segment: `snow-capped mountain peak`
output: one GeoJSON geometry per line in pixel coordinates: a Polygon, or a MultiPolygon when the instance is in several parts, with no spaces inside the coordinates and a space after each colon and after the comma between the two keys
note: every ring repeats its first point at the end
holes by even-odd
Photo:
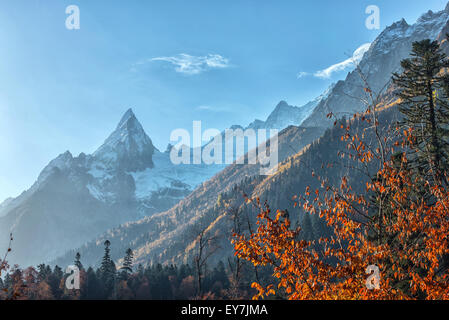
{"type": "Polygon", "coordinates": [[[291,116],[294,111],[299,111],[299,108],[292,106],[288,105],[287,101],[281,100],[278,104],[273,112],[269,116],[266,121],[267,125],[274,128],[279,127],[280,130],[288,124],[286,123],[299,125],[298,121],[291,116]]]}
{"type": "Polygon", "coordinates": [[[326,99],[336,84],[333,83],[323,94],[311,101],[304,105],[300,107],[293,106],[289,105],[286,101],[282,100],[280,101],[273,111],[268,117],[266,121],[256,120],[249,125],[248,128],[255,129],[276,129],[281,130],[286,128],[292,125],[297,126],[301,126],[303,122],[314,110],[317,105],[324,99],[326,99]]]}
{"type": "MultiPolygon", "coordinates": [[[[112,227],[169,209],[194,190],[198,185],[207,180],[223,168],[222,165],[211,166],[199,165],[173,165],[168,152],[160,152],[156,149],[132,110],[130,109],[125,112],[115,129],[93,155],[82,153],[75,157],[68,151],[59,155],[44,168],[35,183],[18,197],[4,202],[0,206],[0,234],[15,233],[14,250],[10,258],[23,266],[51,260],[68,250],[79,246],[112,227]]],[[[6,243],[0,238],[0,252],[4,252],[6,243]]]]}
{"type": "Polygon", "coordinates": [[[281,110],[281,109],[285,109],[289,107],[288,103],[286,101],[282,100],[278,103],[278,104],[275,109],[275,112],[281,110]]]}
{"type": "Polygon", "coordinates": [[[152,155],[156,149],[132,110],[128,109],[123,116],[113,133],[107,138],[103,144],[93,155],[96,160],[102,162],[108,167],[123,169],[125,171],[138,171],[153,167],[152,155]]]}
{"type": "Polygon", "coordinates": [[[317,106],[313,112],[303,123],[303,127],[320,127],[324,129],[332,126],[334,121],[327,119],[326,115],[330,113],[338,117],[358,112],[364,111],[366,107],[359,99],[365,97],[365,93],[362,89],[367,85],[363,82],[366,81],[373,92],[379,93],[389,85],[392,73],[401,71],[401,61],[410,56],[413,42],[428,39],[436,40],[448,22],[449,18],[449,3],[445,10],[434,12],[430,10],[422,15],[414,24],[408,24],[404,18],[386,27],[372,43],[369,49],[363,56],[359,64],[359,68],[349,73],[345,80],[339,81],[327,97],[317,106]],[[361,80],[359,70],[364,75],[365,81],[361,80]]]}
{"type": "Polygon", "coordinates": [[[136,119],[136,117],[132,109],[133,108],[129,108],[124,114],[121,119],[117,127],[118,128],[119,128],[125,125],[129,120],[136,119]]]}
{"type": "Polygon", "coordinates": [[[56,169],[62,170],[66,169],[71,166],[73,159],[73,157],[69,150],[65,152],[65,153],[61,154],[56,158],[53,160],[43,169],[38,178],[38,182],[40,182],[45,181],[52,172],[56,169]]]}

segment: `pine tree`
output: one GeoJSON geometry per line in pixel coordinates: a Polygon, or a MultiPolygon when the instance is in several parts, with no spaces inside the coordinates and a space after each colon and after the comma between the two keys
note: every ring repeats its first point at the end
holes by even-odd
{"type": "Polygon", "coordinates": [[[444,74],[444,69],[449,67],[449,62],[446,56],[441,50],[438,42],[426,40],[413,43],[411,58],[402,61],[401,65],[404,70],[402,74],[393,74],[393,81],[399,88],[401,101],[399,109],[404,116],[402,123],[404,129],[412,129],[412,135],[414,142],[412,146],[414,151],[411,161],[420,175],[431,181],[445,181],[444,171],[448,169],[449,155],[448,149],[449,129],[448,125],[449,121],[449,77],[444,74]]]}
{"type": "Polygon", "coordinates": [[[137,273],[141,276],[143,276],[144,272],[144,268],[142,264],[139,264],[137,268],[137,273]]]}
{"type": "Polygon", "coordinates": [[[59,299],[61,298],[63,293],[63,289],[61,287],[61,281],[65,275],[60,267],[56,265],[54,268],[53,272],[49,275],[48,279],[48,283],[50,287],[52,294],[55,298],[55,299],[59,299]]]}
{"type": "Polygon", "coordinates": [[[85,286],[81,292],[81,299],[86,300],[92,300],[101,299],[103,298],[103,294],[100,282],[95,271],[94,271],[92,267],[88,267],[86,274],[86,282],[84,286],[85,286]]]}
{"type": "MultiPolygon", "coordinates": [[[[401,65],[404,70],[402,74],[393,74],[393,80],[400,90],[398,95],[401,99],[399,110],[405,116],[401,123],[404,130],[412,129],[412,141],[407,165],[423,180],[416,182],[416,187],[413,193],[408,195],[411,199],[424,197],[428,203],[432,204],[435,198],[426,194],[428,189],[423,186],[428,182],[437,185],[449,187],[446,174],[449,169],[449,76],[446,71],[449,66],[449,59],[442,51],[438,42],[427,39],[413,43],[411,58],[402,61],[401,65]]],[[[389,245],[398,245],[398,240],[395,233],[384,235],[389,245]]],[[[410,246],[423,242],[424,235],[416,234],[410,246]]],[[[398,154],[393,158],[395,166],[401,165],[402,154],[398,154]]],[[[449,258],[446,254],[443,258],[442,269],[447,269],[449,265],[449,258]]],[[[397,284],[405,292],[411,288],[406,288],[408,282],[402,281],[397,284]]],[[[384,212],[388,213],[390,208],[384,208],[384,212]]],[[[390,225],[396,221],[388,221],[390,225]]],[[[410,267],[403,265],[404,269],[410,267]]],[[[425,274],[424,269],[420,273],[425,274]]]]}
{"type": "Polygon", "coordinates": [[[124,258],[124,261],[122,269],[130,273],[132,273],[133,269],[132,270],[133,262],[133,253],[132,249],[128,248],[126,252],[126,254],[124,258]]]}
{"type": "Polygon", "coordinates": [[[125,255],[123,265],[120,269],[121,270],[120,277],[121,280],[127,280],[130,273],[131,274],[133,271],[133,253],[132,249],[128,248],[125,255]]]}
{"type": "Polygon", "coordinates": [[[106,240],[104,243],[105,247],[105,251],[100,268],[101,279],[103,282],[105,290],[105,295],[108,296],[110,295],[115,287],[115,283],[116,269],[115,264],[111,258],[110,253],[110,241],[106,240]]]}
{"type": "Polygon", "coordinates": [[[100,268],[100,270],[101,274],[105,276],[110,275],[108,274],[112,272],[111,267],[112,260],[110,256],[110,241],[108,240],[104,241],[105,251],[100,268]]]}
{"type": "Polygon", "coordinates": [[[39,264],[38,267],[38,276],[41,281],[43,281],[47,279],[47,278],[51,273],[51,271],[50,266],[48,266],[44,264],[39,264]]]}
{"type": "Polygon", "coordinates": [[[80,270],[84,269],[83,268],[83,266],[80,260],[81,256],[79,252],[76,253],[76,254],[74,263],[76,267],[80,270]]]}

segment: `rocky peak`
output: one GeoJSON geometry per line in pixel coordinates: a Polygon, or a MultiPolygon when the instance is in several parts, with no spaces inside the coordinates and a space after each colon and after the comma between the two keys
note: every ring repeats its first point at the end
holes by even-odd
{"type": "Polygon", "coordinates": [[[73,157],[69,150],[65,152],[66,153],[61,154],[56,158],[53,160],[43,169],[38,178],[38,182],[42,182],[43,181],[55,171],[53,170],[59,170],[63,171],[66,169],[70,167],[73,161],[73,157]]]}
{"type": "Polygon", "coordinates": [[[145,132],[142,126],[136,117],[132,109],[128,109],[123,116],[113,133],[107,138],[103,144],[93,155],[95,159],[104,163],[107,167],[121,169],[125,171],[139,171],[153,167],[152,156],[155,150],[151,140],[145,132]]]}

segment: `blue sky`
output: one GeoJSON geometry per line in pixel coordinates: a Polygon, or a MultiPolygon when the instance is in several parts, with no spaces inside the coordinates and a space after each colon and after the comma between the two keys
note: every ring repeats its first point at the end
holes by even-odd
{"type": "Polygon", "coordinates": [[[9,0],[0,2],[0,151],[0,201],[9,196],[16,196],[34,182],[41,169],[52,159],[68,149],[75,155],[93,152],[114,128],[127,108],[132,107],[148,134],[159,149],[165,150],[171,130],[178,128],[191,130],[192,120],[202,120],[203,128],[223,129],[234,124],[246,125],[256,118],[265,119],[281,99],[295,105],[300,105],[321,94],[331,83],[344,78],[348,70],[332,73],[328,79],[312,75],[343,61],[362,45],[373,40],[384,27],[403,17],[412,24],[420,15],[430,9],[436,11],[444,8],[446,0],[407,0],[283,1],[243,0],[213,1],[70,0],[9,0]],[[373,4],[380,8],[381,30],[368,30],[365,26],[365,7],[373,4]],[[66,6],[80,6],[80,30],[66,30],[66,6]]]}

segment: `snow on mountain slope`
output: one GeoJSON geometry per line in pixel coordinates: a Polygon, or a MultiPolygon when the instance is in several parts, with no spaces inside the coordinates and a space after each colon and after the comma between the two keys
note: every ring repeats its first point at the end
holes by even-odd
{"type": "Polygon", "coordinates": [[[106,140],[102,146],[93,154],[94,160],[104,164],[106,168],[119,169],[127,171],[139,171],[153,167],[152,156],[155,150],[151,140],[147,135],[131,109],[129,109],[123,116],[116,129],[106,140]]]}
{"type": "MultiPolygon", "coordinates": [[[[234,131],[234,135],[226,135],[226,130],[221,132],[216,138],[221,139],[222,150],[222,158],[223,168],[227,165],[233,164],[235,161],[240,160],[251,150],[255,149],[270,138],[272,138],[274,133],[270,131],[274,129],[279,132],[291,126],[301,126],[302,122],[310,115],[318,104],[328,96],[334,85],[333,83],[323,94],[304,105],[300,107],[290,106],[286,101],[281,101],[270,114],[265,122],[258,119],[249,124],[246,128],[240,125],[232,125],[229,129],[234,131]],[[249,134],[250,130],[254,130],[255,138],[250,145],[250,139],[244,134],[249,134]],[[240,134],[244,140],[240,148],[238,149],[236,137],[240,134]],[[226,145],[232,145],[232,155],[227,154],[226,145]],[[259,135],[259,130],[266,130],[266,135],[259,135]]],[[[211,139],[209,142],[202,146],[203,150],[215,140],[211,139]]],[[[203,170],[207,171],[207,169],[202,169],[201,173],[203,170]]],[[[204,182],[205,180],[198,179],[204,182]]]]}
{"type": "MultiPolygon", "coordinates": [[[[392,73],[400,70],[400,61],[408,57],[410,53],[413,42],[428,38],[434,40],[436,39],[446,24],[449,18],[449,5],[444,10],[437,12],[428,11],[419,18],[415,24],[410,25],[403,19],[394,23],[388,27],[377,37],[363,57],[359,64],[359,66],[373,92],[378,93],[384,88],[388,86],[391,80],[392,73]]],[[[310,116],[304,121],[303,126],[318,127],[328,128],[335,122],[326,118],[327,114],[331,112],[336,116],[340,118],[346,115],[362,111],[365,107],[359,98],[366,98],[366,94],[363,89],[365,86],[361,80],[358,71],[354,70],[348,74],[344,81],[338,81],[327,98],[320,102],[310,116]]]]}
{"type": "MultiPolygon", "coordinates": [[[[136,263],[144,264],[170,261],[181,262],[172,255],[184,251],[185,247],[191,240],[191,229],[202,215],[213,211],[216,206],[219,195],[230,191],[238,184],[244,184],[247,179],[260,177],[260,165],[238,164],[234,163],[228,166],[213,177],[204,182],[193,192],[169,210],[149,216],[139,220],[126,223],[116,228],[109,230],[96,239],[74,250],[68,252],[54,261],[53,264],[64,265],[73,260],[74,253],[80,252],[85,265],[95,265],[99,262],[103,249],[103,243],[107,238],[112,242],[111,254],[114,259],[118,259],[123,256],[123,251],[130,247],[134,250],[137,259],[136,263]]],[[[311,143],[316,135],[315,129],[290,126],[279,133],[279,161],[284,160],[305,146],[311,143]]],[[[213,219],[212,215],[207,217],[213,219]]]]}
{"type": "MultiPolygon", "coordinates": [[[[134,250],[138,263],[178,263],[191,261],[188,250],[192,248],[192,237],[189,238],[189,232],[199,221],[201,216],[207,218],[211,232],[225,232],[230,228],[225,225],[225,219],[218,220],[217,214],[225,215],[217,208],[218,197],[224,192],[228,192],[238,185],[245,189],[246,177],[258,182],[254,175],[256,167],[248,165],[233,165],[228,167],[213,178],[205,182],[191,194],[169,210],[135,222],[128,223],[106,233],[79,249],[88,263],[94,262],[101,253],[101,242],[108,238],[115,246],[113,256],[117,259],[129,246],[134,250]]],[[[373,91],[379,91],[390,82],[392,72],[400,70],[400,61],[408,56],[413,42],[427,38],[436,39],[447,26],[449,14],[449,5],[445,10],[435,13],[430,11],[423,15],[415,24],[410,26],[403,20],[397,22],[385,29],[371,45],[359,64],[362,71],[366,76],[373,91]]],[[[301,145],[306,140],[311,142],[322,136],[326,129],[332,126],[332,122],[325,118],[330,111],[339,117],[361,111],[366,107],[358,99],[364,97],[364,86],[357,71],[352,71],[344,81],[339,81],[331,90],[328,96],[318,103],[311,114],[302,124],[302,128],[290,127],[284,131],[285,141],[280,143],[280,148],[290,152],[293,148],[301,145]]],[[[279,175],[275,174],[263,180],[268,182],[264,187],[266,194],[273,196],[272,203],[275,207],[280,196],[287,196],[279,192],[282,188],[288,196],[298,192],[298,186],[294,184],[286,184],[286,180],[278,179],[279,175]]],[[[310,165],[320,167],[323,163],[320,159],[329,156],[326,152],[338,141],[341,134],[334,136],[328,134],[327,147],[320,148],[325,152],[312,154],[307,150],[310,165]]],[[[311,177],[311,169],[303,167],[299,161],[296,165],[296,170],[302,171],[302,176],[287,169],[284,174],[297,184],[303,183],[303,178],[311,177]]],[[[398,121],[393,118],[394,110],[385,111],[386,121],[398,121]]],[[[225,260],[230,252],[219,251],[216,258],[225,260]]],[[[57,260],[63,262],[72,259],[74,251],[57,260]]],[[[274,112],[282,115],[287,107],[284,103],[274,112]]],[[[267,122],[256,120],[254,126],[263,127],[267,122]]],[[[272,122],[276,121],[283,117],[272,116],[272,122]]],[[[286,167],[291,166],[292,158],[286,161],[286,167]]],[[[316,144],[324,143],[320,138],[316,144]]],[[[337,133],[337,129],[328,132],[337,133]]]]}
{"type": "MultiPolygon", "coordinates": [[[[227,190],[247,176],[257,175],[256,167],[231,165],[221,172],[218,178],[210,180],[223,166],[186,165],[176,166],[171,164],[168,153],[156,149],[132,111],[128,109],[115,130],[98,150],[91,155],[81,154],[76,157],[69,152],[60,155],[43,170],[32,187],[16,198],[3,203],[0,207],[0,235],[6,235],[12,230],[15,238],[11,260],[24,266],[51,260],[70,249],[76,248],[97,237],[107,230],[127,222],[141,219],[130,237],[139,242],[139,256],[163,257],[165,261],[176,259],[168,251],[164,239],[172,238],[172,252],[179,251],[173,246],[183,246],[184,227],[179,223],[194,223],[198,204],[212,209],[225,181],[227,190]]],[[[353,71],[331,88],[329,93],[300,108],[290,106],[282,101],[265,122],[257,120],[249,126],[254,128],[279,129],[291,124],[303,125],[299,128],[289,127],[286,132],[290,132],[299,144],[305,141],[309,143],[320,137],[333,122],[325,118],[330,111],[339,117],[363,110],[364,106],[358,98],[364,97],[363,85],[357,72],[353,71]]],[[[385,29],[372,44],[359,63],[360,68],[374,91],[379,91],[390,81],[392,72],[399,70],[401,60],[409,55],[412,42],[427,38],[436,39],[447,24],[449,13],[449,6],[444,10],[436,13],[429,11],[411,26],[402,20],[385,29]]],[[[283,148],[289,152],[294,151],[298,145],[286,140],[283,148]]],[[[7,236],[0,240],[0,253],[6,249],[7,236]]]]}
{"type": "MultiPolygon", "coordinates": [[[[171,163],[169,151],[161,152],[155,147],[130,108],[124,114],[116,128],[99,148],[92,154],[81,154],[75,157],[68,151],[55,158],[43,169],[33,186],[14,199],[9,199],[0,206],[0,234],[7,234],[13,232],[15,240],[11,259],[22,265],[26,265],[50,260],[70,249],[80,246],[107,230],[120,224],[168,210],[204,182],[226,167],[226,163],[210,165],[200,164],[187,164],[175,165],[171,163]],[[75,217],[75,222],[67,223],[75,217]]],[[[272,114],[263,127],[281,129],[292,123],[298,124],[315,106],[318,101],[314,101],[302,108],[288,107],[298,109],[300,115],[291,120],[292,113],[281,105],[272,114]]],[[[7,245],[6,238],[0,240],[0,251],[7,245]]]]}
{"type": "Polygon", "coordinates": [[[332,84],[323,94],[311,101],[301,107],[297,107],[289,105],[286,101],[282,101],[278,104],[274,110],[268,117],[266,121],[258,120],[258,119],[251,123],[247,128],[256,129],[277,129],[281,130],[286,128],[291,125],[296,126],[300,126],[306,118],[307,119],[321,101],[327,98],[330,93],[335,85],[336,84],[332,84]]]}
{"type": "MultiPolygon", "coordinates": [[[[8,235],[11,231],[14,235],[13,251],[10,257],[16,263],[27,265],[50,260],[70,249],[81,245],[110,228],[131,220],[135,220],[170,208],[194,190],[197,186],[223,168],[223,166],[187,165],[177,166],[171,163],[168,152],[162,153],[155,148],[130,108],[124,115],[114,131],[92,155],[81,154],[76,158],[68,151],[55,158],[43,169],[34,185],[15,199],[9,199],[0,206],[0,234],[8,235]]],[[[3,237],[0,241],[0,252],[6,249],[8,237],[3,237]]]]}

